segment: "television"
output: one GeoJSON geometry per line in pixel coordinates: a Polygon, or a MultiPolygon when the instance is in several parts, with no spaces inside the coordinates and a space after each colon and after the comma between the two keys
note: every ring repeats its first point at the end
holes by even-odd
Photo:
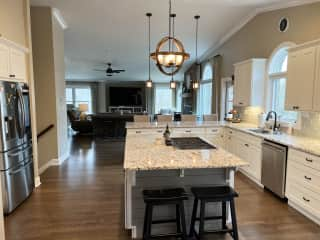
{"type": "Polygon", "coordinates": [[[140,87],[110,87],[109,90],[109,94],[110,106],[142,106],[142,88],[140,87]]]}

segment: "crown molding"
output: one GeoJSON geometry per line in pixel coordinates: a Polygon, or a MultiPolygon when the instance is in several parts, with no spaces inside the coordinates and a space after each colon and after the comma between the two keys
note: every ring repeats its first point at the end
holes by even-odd
{"type": "Polygon", "coordinates": [[[52,13],[55,18],[60,25],[63,30],[65,30],[69,27],[68,26],[59,9],[55,8],[52,8],[52,13]]]}
{"type": "Polygon", "coordinates": [[[246,16],[235,26],[229,31],[215,44],[206,51],[200,58],[200,62],[204,61],[208,58],[212,56],[216,50],[222,46],[225,43],[235,34],[240,30],[249,22],[255,17],[260,14],[263,13],[293,7],[304,5],[311,4],[311,3],[320,2],[320,0],[298,0],[296,1],[274,4],[267,7],[254,9],[251,13],[246,16]]]}

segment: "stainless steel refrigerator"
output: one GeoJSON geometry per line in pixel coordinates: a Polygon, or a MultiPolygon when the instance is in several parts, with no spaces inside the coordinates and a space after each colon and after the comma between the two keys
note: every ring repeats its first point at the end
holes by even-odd
{"type": "Polygon", "coordinates": [[[0,81],[0,135],[0,168],[2,189],[3,209],[5,214],[9,214],[27,198],[32,193],[34,186],[34,175],[32,149],[31,133],[31,129],[28,86],[22,83],[17,83],[4,81],[0,81]]]}

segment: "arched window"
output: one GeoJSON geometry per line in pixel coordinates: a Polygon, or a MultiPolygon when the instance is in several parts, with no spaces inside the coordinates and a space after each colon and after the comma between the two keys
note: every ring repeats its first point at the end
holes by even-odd
{"type": "Polygon", "coordinates": [[[289,43],[276,49],[272,55],[270,59],[268,72],[269,78],[271,82],[271,108],[278,113],[281,122],[296,122],[297,118],[297,112],[290,111],[286,111],[285,108],[286,83],[287,79],[287,73],[288,53],[289,43]]]}
{"type": "Polygon", "coordinates": [[[201,116],[205,114],[211,114],[212,112],[212,84],[213,70],[212,65],[210,62],[205,65],[202,73],[202,77],[200,85],[200,88],[198,89],[197,100],[197,116],[201,116]]]}

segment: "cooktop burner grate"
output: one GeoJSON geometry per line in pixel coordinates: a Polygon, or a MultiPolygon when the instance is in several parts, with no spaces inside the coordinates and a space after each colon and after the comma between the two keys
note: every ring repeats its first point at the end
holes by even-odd
{"type": "Polygon", "coordinates": [[[179,138],[171,138],[171,145],[175,147],[176,148],[183,150],[202,149],[216,149],[216,147],[210,144],[198,137],[181,137],[179,138]]]}

